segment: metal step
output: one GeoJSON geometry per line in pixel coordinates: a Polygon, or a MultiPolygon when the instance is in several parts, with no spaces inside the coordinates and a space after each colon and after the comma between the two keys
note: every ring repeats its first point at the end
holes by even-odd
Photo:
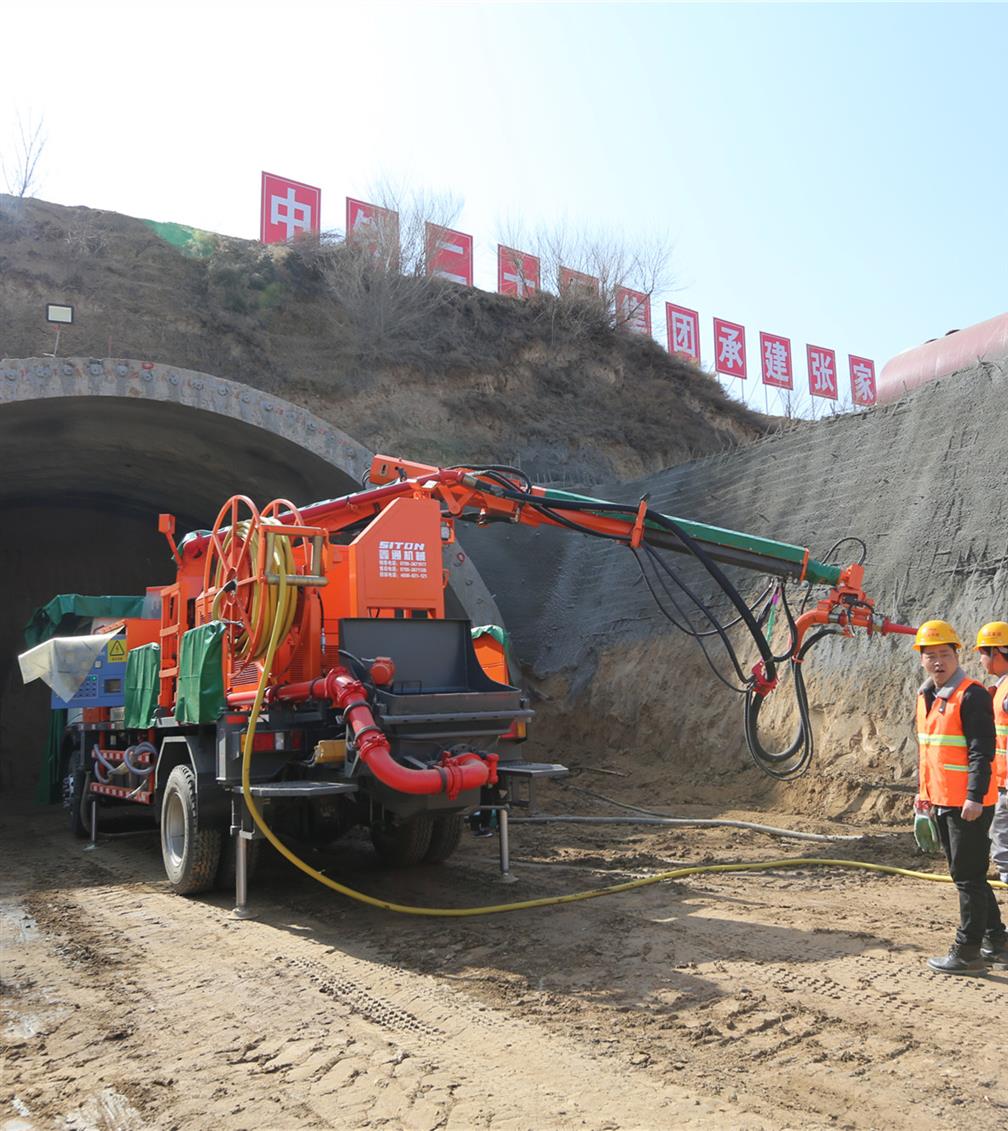
{"type": "Polygon", "coordinates": [[[517,778],[527,779],[540,778],[561,778],[569,775],[569,769],[562,764],[550,763],[535,763],[520,761],[512,761],[508,762],[500,761],[497,766],[498,775],[507,775],[517,778]]]}
{"type": "MultiPolygon", "coordinates": [[[[250,785],[250,792],[254,797],[271,798],[309,798],[342,794],[356,793],[358,788],[357,783],[328,781],[289,781],[255,784],[250,785]]],[[[242,792],[240,787],[233,787],[234,792],[242,792]]]]}

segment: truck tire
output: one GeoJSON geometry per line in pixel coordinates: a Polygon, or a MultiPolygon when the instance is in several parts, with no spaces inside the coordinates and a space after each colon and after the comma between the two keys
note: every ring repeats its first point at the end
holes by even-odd
{"type": "Polygon", "coordinates": [[[88,839],[90,835],[91,808],[96,802],[93,796],[89,794],[88,789],[91,779],[91,775],[82,771],[75,771],[72,776],[72,780],[68,792],[68,812],[70,829],[74,836],[80,839],[88,839]]]}
{"type": "Polygon", "coordinates": [[[197,819],[197,796],[195,775],[188,765],[180,765],[172,769],[164,788],[161,812],[160,833],[164,868],[169,881],[178,894],[192,894],[212,889],[220,860],[222,835],[220,828],[200,828],[197,819]]]}
{"type": "Polygon", "coordinates": [[[376,851],[383,862],[391,867],[406,867],[420,863],[425,857],[430,848],[434,822],[430,814],[422,813],[406,820],[394,821],[387,816],[371,825],[371,839],[376,851]]]}
{"type": "MultiPolygon", "coordinates": [[[[215,879],[215,887],[224,890],[234,890],[236,880],[235,836],[222,834],[222,840],[219,863],[215,879]]],[[[246,852],[246,880],[251,881],[257,871],[261,858],[264,841],[259,839],[248,841],[246,852]]]]}
{"type": "Polygon", "coordinates": [[[464,818],[460,813],[433,817],[433,826],[430,845],[423,859],[425,863],[433,864],[442,863],[452,855],[460,843],[464,827],[464,818]]]}

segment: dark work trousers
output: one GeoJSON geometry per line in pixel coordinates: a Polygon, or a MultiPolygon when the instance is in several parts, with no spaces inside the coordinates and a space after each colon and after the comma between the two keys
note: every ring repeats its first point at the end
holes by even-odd
{"type": "Polygon", "coordinates": [[[993,891],[986,879],[990,850],[989,831],[994,813],[994,806],[986,806],[976,820],[965,822],[959,809],[940,810],[937,814],[938,831],[949,864],[950,874],[959,892],[960,924],[956,934],[956,942],[961,945],[977,945],[982,943],[985,933],[995,938],[1003,937],[1005,931],[993,891]]]}

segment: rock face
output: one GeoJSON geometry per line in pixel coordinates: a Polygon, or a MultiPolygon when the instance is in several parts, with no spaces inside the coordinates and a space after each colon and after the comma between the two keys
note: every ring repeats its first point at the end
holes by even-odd
{"type": "MultiPolygon", "coordinates": [[[[813,770],[800,784],[772,789],[747,763],[738,698],[717,682],[697,648],[658,613],[629,551],[598,540],[558,533],[495,529],[466,533],[467,546],[514,634],[516,648],[544,695],[537,741],[555,757],[602,756],[656,782],[656,796],[733,800],[771,794],[789,808],[814,804],[835,815],[863,809],[884,813],[903,804],[917,772],[911,703],[921,675],[909,637],[823,641],[805,666],[818,744],[813,770]]],[[[592,494],[635,501],[646,493],[659,511],[812,547],[814,557],[846,564],[859,559],[860,547],[844,538],[859,537],[867,546],[865,587],[880,611],[912,625],[934,616],[951,620],[969,647],[982,622],[1008,617],[1008,367],[985,365],[928,386],[890,406],[801,428],[724,455],[684,464],[631,483],[594,486],[592,494]]],[[[724,602],[695,569],[684,564],[683,575],[728,618],[724,602]]],[[[730,676],[716,642],[707,647],[722,674],[730,676]]],[[[974,677],[983,674],[968,646],[963,664],[974,677]]],[[[760,586],[736,573],[744,593],[757,597],[760,586]]],[[[781,728],[793,723],[792,712],[776,707],[781,728]]],[[[786,700],[791,690],[786,684],[774,695],[786,700]]]]}

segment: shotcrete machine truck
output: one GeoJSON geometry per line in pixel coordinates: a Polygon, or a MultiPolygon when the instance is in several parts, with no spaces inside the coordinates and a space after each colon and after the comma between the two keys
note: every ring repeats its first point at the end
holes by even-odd
{"type": "Polygon", "coordinates": [[[536,486],[515,468],[492,466],[439,468],[378,455],[362,490],[303,508],[280,498],[261,509],[240,494],[227,501],[210,531],[192,532],[176,543],[174,517],[159,516],[177,569],[173,583],[148,590],[159,607],[155,617],[127,617],[86,638],[54,639],[21,657],[26,673],[67,668],[61,657],[77,651],[78,679],[60,701],[83,709],[68,728],[67,802],[74,831],[93,837],[97,801],[148,807],[158,818],[165,871],[176,892],[186,894],[237,881],[241,906],[252,853],[263,835],[326,844],[354,826],[365,825],[380,856],[392,866],[444,861],[457,849],[467,816],[495,814],[505,871],[507,812],[529,798],[536,777],[563,775],[564,766],[526,762],[514,753],[532,714],[499,630],[445,616],[443,552],[453,543],[457,523],[518,523],[601,537],[631,549],[660,610],[691,636],[719,638],[744,704],[745,735],[758,766],[782,779],[805,771],[813,748],[801,663],[809,648],[826,634],[913,632],[879,615],[862,589],[863,561],[843,567],[814,559],[808,549],[659,514],[643,499],[637,504],[610,502],[536,486]],[[667,552],[690,555],[725,594],[760,659],[747,671],[727,630],[670,562],[667,552]],[[781,751],[766,751],[757,732],[760,706],[775,688],[780,666],[790,664],[800,720],[794,740],[781,751]],[[770,575],[770,583],[758,601],[748,605],[721,567],[724,563],[770,575]],[[821,588],[822,599],[796,617],[784,589],[788,581],[821,588]],[[787,618],[788,648],[775,656],[766,622],[778,614],[787,618]]]}

